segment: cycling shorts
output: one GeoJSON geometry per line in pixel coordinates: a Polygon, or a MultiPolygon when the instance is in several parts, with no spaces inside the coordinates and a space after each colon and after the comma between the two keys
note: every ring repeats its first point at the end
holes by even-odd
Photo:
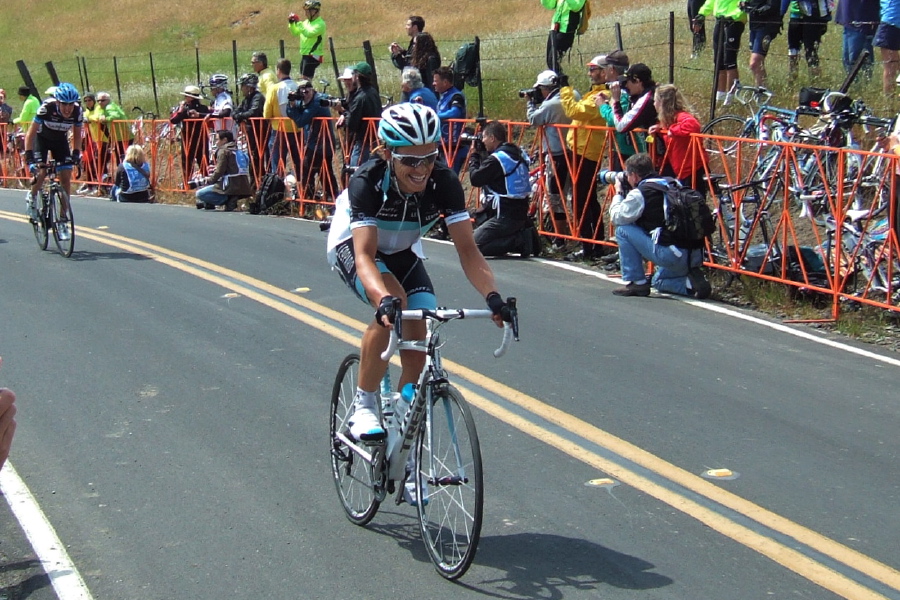
{"type": "Polygon", "coordinates": [[[57,171],[73,170],[73,165],[68,162],[71,157],[71,152],[68,140],[64,139],[60,140],[49,140],[39,135],[36,135],[33,150],[36,163],[42,163],[49,159],[51,155],[53,160],[57,163],[57,171]]]}
{"type": "Polygon", "coordinates": [[[773,32],[770,28],[765,28],[761,29],[753,29],[749,30],[749,34],[750,52],[753,54],[758,54],[763,56],[767,56],[771,42],[778,33],[778,31],[773,32]]]}
{"type": "MultiPolygon", "coordinates": [[[[425,269],[422,259],[409,248],[393,254],[376,253],[375,262],[380,272],[393,274],[400,283],[407,295],[407,309],[437,309],[437,302],[432,282],[425,269]]],[[[377,303],[380,299],[371,300],[367,298],[365,290],[358,276],[356,268],[353,242],[352,238],[338,244],[335,249],[337,259],[335,267],[344,281],[364,303],[369,304],[377,303]]]]}
{"type": "Polygon", "coordinates": [[[876,47],[895,51],[900,50],[900,29],[888,23],[881,22],[879,25],[872,44],[876,47]]]}

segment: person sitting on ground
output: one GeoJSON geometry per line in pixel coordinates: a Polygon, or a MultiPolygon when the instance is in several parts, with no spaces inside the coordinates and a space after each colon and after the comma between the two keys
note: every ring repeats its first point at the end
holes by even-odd
{"type": "Polygon", "coordinates": [[[620,178],[615,182],[616,194],[611,203],[609,210],[610,219],[614,223],[622,271],[622,279],[627,285],[612,292],[617,296],[650,296],[651,286],[661,292],[707,299],[711,292],[711,287],[700,269],[703,259],[701,251],[679,248],[671,243],[669,232],[665,228],[664,192],[647,185],[653,180],[661,181],[655,171],[649,154],[639,153],[629,158],[625,164],[625,176],[631,189],[625,194],[625,184],[620,178]],[[646,281],[644,260],[652,262],[657,268],[651,282],[646,281]]]}
{"type": "Polygon", "coordinates": [[[115,184],[110,193],[110,200],[118,202],[147,203],[151,202],[152,180],[150,173],[151,169],[142,146],[138,145],[132,145],[127,148],[124,161],[118,166],[115,177],[115,184]]]}
{"type": "Polygon", "coordinates": [[[215,170],[211,176],[203,181],[204,186],[196,191],[197,205],[198,209],[214,210],[217,205],[225,205],[225,211],[233,211],[237,206],[237,199],[253,195],[248,166],[241,166],[238,161],[236,145],[233,132],[229,130],[218,130],[216,134],[216,159],[215,170]]]}
{"type": "Polygon", "coordinates": [[[474,233],[476,245],[484,256],[501,256],[510,252],[517,253],[524,257],[539,253],[540,240],[528,214],[531,191],[528,161],[518,146],[507,142],[506,126],[493,120],[484,127],[481,142],[476,141],[476,150],[470,154],[468,168],[471,186],[482,188],[486,220],[476,218],[476,222],[483,220],[476,228],[474,233]]]}
{"type": "Polygon", "coordinates": [[[401,76],[401,88],[406,101],[425,105],[437,112],[438,104],[438,100],[433,91],[424,85],[421,74],[417,68],[413,67],[405,67],[401,76]]]}

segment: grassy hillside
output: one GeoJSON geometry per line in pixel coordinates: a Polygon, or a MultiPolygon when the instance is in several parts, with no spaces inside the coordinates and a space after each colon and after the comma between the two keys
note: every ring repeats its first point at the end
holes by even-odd
{"type": "MultiPolygon", "coordinates": [[[[4,0],[0,31],[6,51],[0,65],[0,87],[15,89],[21,82],[14,61],[24,58],[41,90],[51,83],[43,63],[53,61],[61,78],[82,84],[76,55],[86,67],[91,90],[107,89],[119,94],[126,110],[136,104],[154,108],[149,55],[152,51],[161,112],[177,101],[181,87],[218,71],[231,75],[249,70],[250,52],[264,49],[273,60],[280,55],[279,41],[283,40],[287,57],[297,60],[297,44],[286,29],[286,16],[290,11],[301,12],[302,2],[236,0],[226,3],[198,0],[156,3],[151,11],[136,0],[117,0],[115,7],[78,0],[57,0],[53,4],[54,19],[45,18],[45,0],[4,0]],[[232,53],[232,40],[237,45],[237,68],[232,53]]],[[[459,44],[479,35],[483,43],[484,99],[487,116],[521,118],[523,111],[514,91],[533,83],[535,74],[544,68],[545,36],[552,12],[541,7],[539,0],[514,0],[435,2],[407,1],[325,0],[322,13],[334,42],[339,67],[363,59],[362,40],[372,41],[382,93],[399,95],[398,71],[389,64],[386,46],[393,40],[406,44],[403,25],[409,14],[423,14],[447,65],[459,44]]],[[[712,63],[711,51],[692,61],[683,0],[650,0],[639,5],[627,0],[594,0],[590,31],[577,42],[565,67],[575,85],[584,89],[588,82],[582,64],[595,54],[613,49],[617,45],[615,22],[621,23],[622,42],[633,61],[649,63],[659,81],[668,81],[668,12],[676,13],[675,83],[684,89],[702,118],[707,113],[712,63]]],[[[794,104],[798,87],[809,83],[804,71],[796,85],[788,82],[785,35],[774,41],[769,59],[770,86],[776,91],[776,101],[786,106],[794,104]]],[[[816,84],[836,87],[843,75],[840,63],[840,27],[830,26],[822,49],[824,77],[816,84]]],[[[882,112],[893,112],[895,107],[882,99],[876,82],[858,90],[882,112]]],[[[741,52],[742,80],[749,81],[746,50],[741,52]]],[[[318,76],[335,79],[331,63],[318,70],[318,76]]],[[[471,110],[477,109],[474,90],[468,90],[471,110]]],[[[18,109],[16,97],[9,100],[18,109]]]]}

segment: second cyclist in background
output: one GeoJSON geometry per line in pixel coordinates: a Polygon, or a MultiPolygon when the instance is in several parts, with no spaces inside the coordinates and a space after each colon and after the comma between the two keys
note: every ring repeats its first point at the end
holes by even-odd
{"type": "MultiPolygon", "coordinates": [[[[57,172],[66,195],[61,199],[63,208],[67,209],[70,196],[73,165],[80,161],[81,155],[83,115],[78,90],[70,83],[61,83],[56,89],[54,97],[46,99],[39,109],[25,137],[25,159],[35,177],[32,187],[26,198],[26,209],[28,216],[34,220],[38,219],[35,198],[43,184],[46,173],[44,169],[38,169],[37,165],[44,163],[51,157],[57,164],[57,172]],[[70,150],[68,135],[72,131],[72,146],[70,150]]],[[[59,235],[64,238],[70,234],[64,225],[59,235]]],[[[67,214],[66,209],[60,214],[67,214]]]]}

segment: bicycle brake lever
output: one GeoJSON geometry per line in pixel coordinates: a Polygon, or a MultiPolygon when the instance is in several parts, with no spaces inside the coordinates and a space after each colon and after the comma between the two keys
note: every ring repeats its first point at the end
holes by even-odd
{"type": "Polygon", "coordinates": [[[515,341],[519,341],[519,333],[517,309],[516,305],[517,301],[515,297],[508,297],[506,302],[510,315],[510,321],[515,341]]]}

